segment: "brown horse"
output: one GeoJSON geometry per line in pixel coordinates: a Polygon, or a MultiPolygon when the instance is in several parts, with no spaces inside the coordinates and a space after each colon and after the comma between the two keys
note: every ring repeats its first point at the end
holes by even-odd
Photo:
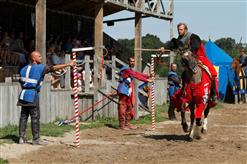
{"type": "Polygon", "coordinates": [[[234,71],[235,74],[234,79],[234,84],[233,88],[235,99],[235,103],[240,103],[244,102],[247,103],[247,79],[245,73],[244,68],[241,67],[239,58],[234,58],[233,63],[232,61],[231,67],[234,71]]]}
{"type": "Polygon", "coordinates": [[[176,92],[173,97],[173,101],[176,107],[176,108],[180,109],[181,113],[181,124],[183,128],[184,132],[189,132],[189,140],[193,140],[193,138],[200,139],[201,137],[201,132],[207,132],[207,117],[211,108],[214,106],[210,96],[211,96],[211,85],[213,85],[210,74],[207,70],[204,65],[198,63],[191,51],[185,50],[178,53],[182,56],[181,57],[182,63],[184,70],[182,77],[183,81],[183,88],[176,92]],[[185,109],[188,107],[191,113],[190,120],[190,127],[188,128],[187,122],[185,116],[185,109]],[[194,128],[194,120],[196,125],[194,128]],[[202,121],[203,115],[204,117],[202,121]]]}

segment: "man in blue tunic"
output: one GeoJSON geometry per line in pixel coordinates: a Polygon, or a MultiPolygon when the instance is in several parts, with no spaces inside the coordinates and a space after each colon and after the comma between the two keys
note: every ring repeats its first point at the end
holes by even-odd
{"type": "Polygon", "coordinates": [[[170,120],[176,120],[175,111],[174,113],[175,107],[173,102],[172,104],[172,97],[176,91],[180,88],[179,83],[180,85],[180,80],[179,75],[178,77],[176,70],[177,72],[177,67],[176,63],[172,63],[171,65],[171,69],[168,73],[168,85],[169,85],[168,89],[168,93],[170,101],[168,112],[169,121],[170,120]]]}
{"type": "Polygon", "coordinates": [[[21,112],[19,126],[19,144],[21,144],[25,143],[25,136],[27,123],[29,115],[30,115],[31,119],[31,126],[33,138],[32,144],[37,145],[43,145],[47,144],[47,143],[41,140],[40,137],[40,120],[39,97],[39,93],[43,79],[44,79],[45,74],[74,65],[75,63],[72,61],[66,64],[64,64],[53,66],[47,66],[43,64],[41,64],[42,60],[42,58],[41,54],[37,51],[33,51],[30,56],[31,60],[31,64],[28,65],[22,68],[20,72],[20,81],[22,88],[17,105],[22,107],[21,108],[21,112]]]}

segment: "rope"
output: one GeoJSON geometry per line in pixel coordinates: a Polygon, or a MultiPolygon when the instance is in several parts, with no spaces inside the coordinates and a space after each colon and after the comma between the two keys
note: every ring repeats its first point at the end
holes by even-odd
{"type": "MultiPolygon", "coordinates": [[[[79,113],[78,112],[78,117],[92,109],[94,108],[92,107],[94,107],[100,103],[108,98],[111,99],[112,95],[116,94],[116,91],[113,92],[112,92],[109,94],[104,96],[104,98],[96,102],[91,106],[79,113]]],[[[57,125],[61,126],[63,124],[68,124],[73,121],[74,121],[75,118],[76,120],[76,116],[75,116],[72,118],[68,119],[64,121],[62,121],[57,125]]]]}

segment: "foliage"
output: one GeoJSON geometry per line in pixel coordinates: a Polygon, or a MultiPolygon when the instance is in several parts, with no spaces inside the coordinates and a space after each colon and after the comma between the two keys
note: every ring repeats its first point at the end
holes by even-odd
{"type": "MultiPolygon", "coordinates": [[[[142,37],[142,48],[147,48],[156,49],[161,47],[165,44],[160,40],[160,38],[154,35],[148,34],[146,36],[142,37]]],[[[122,55],[125,56],[134,56],[131,54],[134,54],[134,39],[119,39],[118,41],[122,47],[126,48],[122,55]]],[[[165,59],[161,59],[160,63],[161,62],[166,63],[162,65],[159,65],[159,63],[155,63],[155,74],[156,74],[163,77],[166,76],[169,69],[169,58],[165,59]]],[[[142,52],[142,64],[144,69],[146,65],[148,63],[150,63],[151,55],[155,52],[142,52]]]]}
{"type": "Polygon", "coordinates": [[[246,52],[247,50],[247,45],[240,42],[238,43],[232,38],[228,37],[226,38],[221,38],[215,41],[216,44],[226,52],[234,58],[235,57],[239,56],[240,52],[240,49],[245,49],[246,52]]]}

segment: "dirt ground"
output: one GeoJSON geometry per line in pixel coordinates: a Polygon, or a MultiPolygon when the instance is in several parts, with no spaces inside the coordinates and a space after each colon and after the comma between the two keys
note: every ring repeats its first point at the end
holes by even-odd
{"type": "Polygon", "coordinates": [[[148,163],[152,164],[157,163],[173,163],[171,164],[181,163],[185,164],[188,163],[197,164],[201,163],[210,164],[218,163],[231,164],[247,164],[247,105],[239,105],[223,104],[223,109],[212,110],[208,119],[208,131],[201,140],[196,140],[189,142],[185,133],[183,132],[179,121],[168,121],[157,123],[155,131],[150,131],[151,125],[144,125],[137,130],[123,131],[109,127],[105,127],[96,129],[88,129],[80,132],[80,140],[81,148],[74,148],[74,132],[68,133],[65,137],[61,138],[42,137],[49,141],[49,146],[33,146],[29,144],[22,145],[12,144],[1,146],[1,154],[0,158],[8,159],[10,163],[148,163]]]}

